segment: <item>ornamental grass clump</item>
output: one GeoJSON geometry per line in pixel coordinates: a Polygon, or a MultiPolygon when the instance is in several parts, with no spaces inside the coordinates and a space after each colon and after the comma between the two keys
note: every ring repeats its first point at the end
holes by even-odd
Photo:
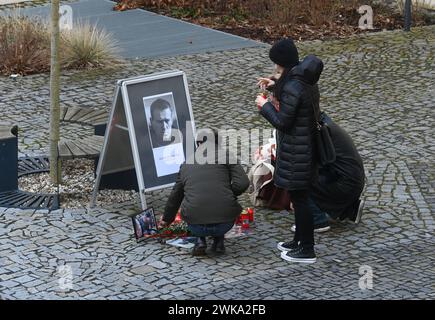
{"type": "Polygon", "coordinates": [[[65,68],[72,69],[85,69],[105,67],[109,67],[120,63],[119,53],[119,49],[117,44],[111,35],[103,29],[99,29],[96,25],[92,25],[85,23],[75,25],[71,30],[64,30],[61,35],[61,45],[64,49],[61,54],[62,58],[62,64],[65,68]]]}
{"type": "Polygon", "coordinates": [[[50,69],[50,41],[49,32],[46,24],[39,20],[21,16],[16,15],[12,16],[0,16],[0,74],[6,75],[15,74],[19,74],[24,75],[36,73],[45,72],[50,69]]]}
{"type": "MultiPolygon", "coordinates": [[[[19,15],[0,16],[0,75],[9,76],[13,74],[27,75],[46,72],[50,71],[51,39],[50,23],[42,20],[19,15]]],[[[122,62],[119,56],[119,48],[111,34],[96,26],[85,23],[73,24],[72,30],[61,30],[60,51],[61,69],[82,69],[103,68],[117,66],[122,62]]]]}

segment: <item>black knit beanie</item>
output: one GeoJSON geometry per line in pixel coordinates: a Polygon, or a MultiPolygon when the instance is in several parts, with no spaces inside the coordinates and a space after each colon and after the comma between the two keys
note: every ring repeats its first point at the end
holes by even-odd
{"type": "Polygon", "coordinates": [[[276,64],[286,68],[291,68],[299,63],[299,58],[298,51],[292,39],[288,38],[279,41],[274,44],[271,48],[269,52],[269,56],[272,61],[276,64]]]}

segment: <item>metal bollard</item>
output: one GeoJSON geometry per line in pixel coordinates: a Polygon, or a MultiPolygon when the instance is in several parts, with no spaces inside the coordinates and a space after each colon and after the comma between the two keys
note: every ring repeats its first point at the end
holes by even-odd
{"type": "Polygon", "coordinates": [[[409,32],[412,24],[412,5],[411,0],[407,0],[405,1],[404,12],[404,31],[405,31],[409,32]]]}

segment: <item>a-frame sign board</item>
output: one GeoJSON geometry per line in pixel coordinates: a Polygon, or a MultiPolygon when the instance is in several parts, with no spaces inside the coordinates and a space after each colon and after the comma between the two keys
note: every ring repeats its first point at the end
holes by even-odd
{"type": "MultiPolygon", "coordinates": [[[[135,171],[142,209],[147,209],[146,192],[173,186],[181,164],[195,150],[195,127],[186,75],[181,71],[170,71],[127,79],[118,80],[116,87],[108,125],[102,150],[99,158],[94,189],[90,206],[94,207],[102,178],[109,175],[135,171]]],[[[135,188],[132,183],[131,188],[135,188]]]]}

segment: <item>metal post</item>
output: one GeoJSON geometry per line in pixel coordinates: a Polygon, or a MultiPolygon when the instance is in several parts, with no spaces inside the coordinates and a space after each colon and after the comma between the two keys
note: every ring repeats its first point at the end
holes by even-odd
{"type": "Polygon", "coordinates": [[[407,0],[405,1],[404,12],[404,30],[409,32],[411,27],[412,21],[412,14],[411,10],[412,10],[411,0],[407,0]]]}

